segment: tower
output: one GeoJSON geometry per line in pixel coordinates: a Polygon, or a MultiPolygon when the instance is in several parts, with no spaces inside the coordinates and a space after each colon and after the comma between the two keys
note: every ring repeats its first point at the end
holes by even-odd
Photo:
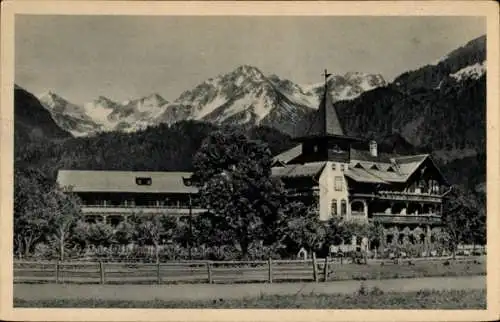
{"type": "Polygon", "coordinates": [[[304,163],[322,161],[330,161],[342,163],[349,163],[350,159],[350,148],[352,143],[360,141],[359,139],[347,136],[338,116],[337,110],[333,104],[331,96],[329,92],[328,83],[328,77],[332,74],[328,74],[326,69],[324,75],[325,79],[324,92],[318,109],[314,114],[311,119],[304,134],[293,139],[302,143],[302,152],[301,157],[297,162],[304,163]]]}

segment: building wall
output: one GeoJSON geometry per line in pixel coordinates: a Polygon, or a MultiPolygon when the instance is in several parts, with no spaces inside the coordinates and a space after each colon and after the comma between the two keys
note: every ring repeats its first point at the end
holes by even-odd
{"type": "Polygon", "coordinates": [[[328,161],[319,179],[320,198],[319,205],[320,220],[329,220],[332,216],[332,201],[336,199],[337,216],[341,216],[341,208],[342,200],[345,200],[346,208],[346,218],[349,218],[350,210],[347,188],[347,182],[341,167],[344,166],[344,171],[347,170],[348,164],[344,163],[328,161]],[[337,190],[335,186],[335,181],[338,177],[342,190],[337,190]]]}

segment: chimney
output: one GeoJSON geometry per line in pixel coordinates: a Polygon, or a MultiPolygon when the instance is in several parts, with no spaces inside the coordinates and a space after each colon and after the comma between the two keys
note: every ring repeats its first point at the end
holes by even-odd
{"type": "Polygon", "coordinates": [[[377,148],[377,142],[373,140],[369,142],[369,148],[371,156],[376,157],[377,157],[378,153],[377,148]]]}

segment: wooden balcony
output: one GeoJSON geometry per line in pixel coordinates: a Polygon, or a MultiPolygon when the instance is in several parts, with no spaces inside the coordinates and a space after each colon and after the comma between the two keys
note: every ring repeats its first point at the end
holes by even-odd
{"type": "Polygon", "coordinates": [[[433,214],[409,215],[392,214],[380,213],[373,213],[371,219],[371,220],[377,223],[407,224],[441,224],[441,218],[439,215],[433,214]]]}
{"type": "MultiPolygon", "coordinates": [[[[88,215],[111,215],[115,214],[117,215],[124,214],[122,215],[143,214],[176,215],[189,215],[189,208],[183,207],[178,208],[169,206],[160,206],[156,207],[152,206],[104,206],[86,205],[82,206],[82,210],[83,214],[88,215]]],[[[192,214],[199,214],[208,211],[205,209],[192,207],[192,214]]]]}
{"type": "Polygon", "coordinates": [[[353,193],[352,196],[354,199],[355,197],[362,198],[371,198],[381,200],[405,201],[416,202],[426,202],[439,203],[443,200],[441,195],[425,193],[396,192],[388,191],[381,191],[376,194],[358,193],[353,193]]]}

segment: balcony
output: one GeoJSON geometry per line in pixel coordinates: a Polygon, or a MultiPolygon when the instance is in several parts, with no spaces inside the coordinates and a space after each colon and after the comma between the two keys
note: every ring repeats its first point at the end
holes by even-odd
{"type": "MultiPolygon", "coordinates": [[[[94,214],[98,215],[113,214],[157,214],[180,215],[189,215],[189,207],[181,205],[179,206],[141,206],[109,205],[105,206],[101,205],[82,205],[82,212],[85,214],[94,214]]],[[[192,214],[197,214],[202,213],[206,211],[206,209],[196,207],[192,207],[192,214]]]]}
{"type": "Polygon", "coordinates": [[[358,193],[353,193],[351,197],[371,198],[375,198],[381,200],[405,201],[420,202],[430,202],[439,203],[443,200],[441,195],[425,193],[396,192],[392,191],[381,191],[376,194],[358,193]]]}
{"type": "Polygon", "coordinates": [[[435,214],[408,215],[393,214],[379,213],[374,213],[371,218],[373,222],[380,223],[405,224],[441,224],[441,217],[435,214]]]}
{"type": "Polygon", "coordinates": [[[441,202],[442,198],[440,195],[424,193],[417,193],[401,192],[381,191],[378,195],[378,199],[390,200],[405,201],[428,202],[434,202],[438,203],[441,202]]]}

